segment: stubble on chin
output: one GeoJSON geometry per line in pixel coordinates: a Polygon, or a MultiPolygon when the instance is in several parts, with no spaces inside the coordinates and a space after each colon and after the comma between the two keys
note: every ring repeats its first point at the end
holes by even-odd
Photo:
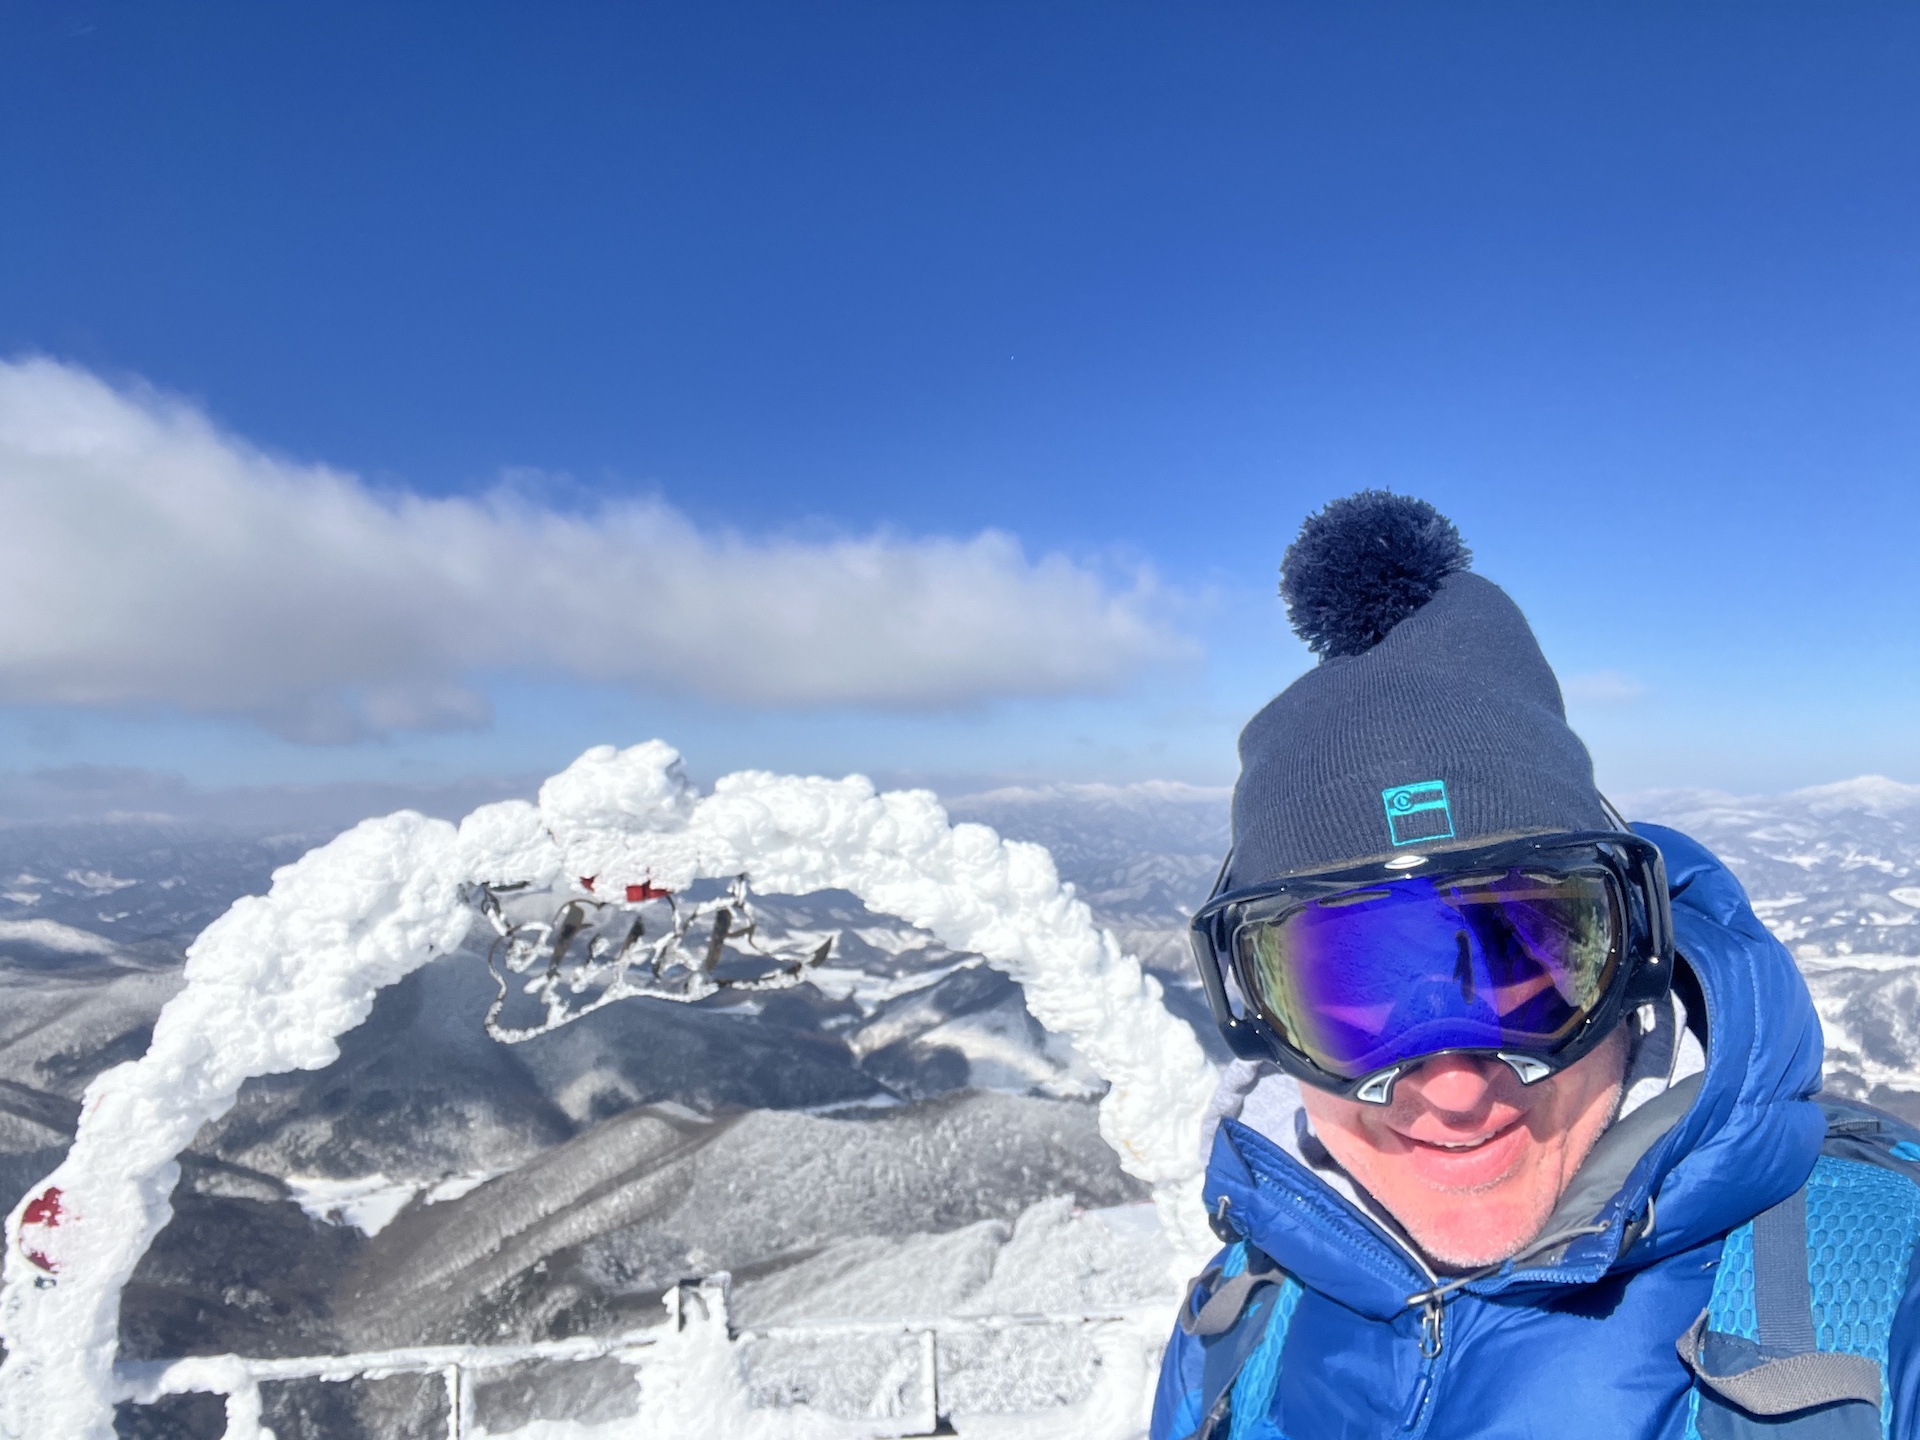
{"type": "Polygon", "coordinates": [[[1467,1188],[1426,1187],[1436,1202],[1424,1207],[1401,1205],[1418,1224],[1411,1224],[1390,1206],[1412,1239],[1435,1265],[1445,1271],[1462,1271],[1492,1265],[1516,1255],[1541,1235],[1558,1201],[1599,1138],[1617,1105],[1621,1086],[1617,1084],[1598,1098],[1599,1117],[1568,1132],[1556,1156],[1538,1153],[1531,1165],[1523,1164],[1503,1176],[1467,1188]]]}
{"type": "Polygon", "coordinates": [[[1624,1034],[1548,1081],[1556,1090],[1540,1095],[1518,1123],[1525,1128],[1512,1163],[1495,1176],[1455,1185],[1419,1173],[1418,1160],[1381,1117],[1358,1110],[1358,1103],[1318,1095],[1309,1101],[1309,1114],[1322,1141],[1344,1169],[1392,1215],[1423,1253],[1442,1270],[1459,1271],[1493,1264],[1517,1254],[1539,1236],[1564,1191],[1617,1110],[1626,1057],[1624,1034]]]}

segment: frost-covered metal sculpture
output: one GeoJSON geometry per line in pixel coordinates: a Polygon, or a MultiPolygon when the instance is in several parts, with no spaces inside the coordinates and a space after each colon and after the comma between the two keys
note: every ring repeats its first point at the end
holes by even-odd
{"type": "Polygon", "coordinates": [[[1060,882],[1048,852],[970,824],[952,826],[931,792],[878,793],[863,777],[831,780],[746,772],[723,778],[705,798],[693,791],[672,748],[656,740],[624,751],[597,747],[543,786],[538,801],[482,806],[457,826],[408,812],[365,822],[276,873],[269,895],[240,900],[189,947],[184,988],[160,1014],[146,1056],[100,1075],[88,1089],[69,1155],[11,1214],[0,1311],[0,1436],[111,1440],[120,1290],[170,1215],[178,1159],[203,1124],[226,1113],[248,1077],[328,1066],[339,1054],[337,1038],[366,1020],[379,990],[464,943],[487,893],[552,890],[590,878],[593,893],[683,892],[697,879],[748,875],[767,894],[848,889],[871,907],[927,929],[953,949],[977,952],[1021,983],[1034,1017],[1068,1039],[1110,1086],[1100,1108],[1101,1129],[1127,1171],[1152,1184],[1164,1227],[1189,1258],[1208,1244],[1200,1196],[1199,1126],[1215,1077],[1192,1033],[1162,1006],[1160,989],[1060,882]]]}
{"type": "Polygon", "coordinates": [[[749,896],[749,876],[734,876],[721,896],[703,901],[686,900],[647,882],[624,885],[622,903],[594,897],[595,877],[582,877],[577,883],[591,894],[565,898],[548,918],[521,918],[512,913],[528,885],[475,883],[462,894],[497,934],[486,960],[498,988],[483,1023],[488,1035],[505,1044],[517,1044],[544,1035],[617,1001],[642,997],[690,1004],[724,991],[751,992],[784,989],[803,983],[832,950],[833,936],[805,945],[770,948],[760,940],[758,918],[749,896]],[[509,975],[532,975],[522,988],[542,1005],[545,1015],[540,1024],[515,1028],[499,1022],[511,992],[509,975]],[[726,974],[722,969],[729,944],[765,963],[749,974],[726,974]],[[708,928],[705,942],[688,943],[703,921],[708,928]],[[653,910],[658,933],[649,934],[646,911],[653,910]]]}

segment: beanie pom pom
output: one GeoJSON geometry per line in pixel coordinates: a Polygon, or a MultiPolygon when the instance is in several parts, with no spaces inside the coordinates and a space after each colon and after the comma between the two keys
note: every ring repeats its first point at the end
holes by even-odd
{"type": "Polygon", "coordinates": [[[1370,489],[1336,500],[1308,518],[1282,559],[1281,592],[1292,628],[1322,659],[1362,654],[1380,642],[1393,627],[1428,603],[1446,577],[1467,568],[1472,558],[1454,525],[1426,501],[1370,489]]]}

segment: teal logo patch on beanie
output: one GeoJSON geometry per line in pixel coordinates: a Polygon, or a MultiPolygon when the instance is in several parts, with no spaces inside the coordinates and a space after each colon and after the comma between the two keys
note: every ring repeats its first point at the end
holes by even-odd
{"type": "Polygon", "coordinates": [[[1381,792],[1392,845],[1398,846],[1453,837],[1455,833],[1445,781],[1436,779],[1388,788],[1381,792]]]}

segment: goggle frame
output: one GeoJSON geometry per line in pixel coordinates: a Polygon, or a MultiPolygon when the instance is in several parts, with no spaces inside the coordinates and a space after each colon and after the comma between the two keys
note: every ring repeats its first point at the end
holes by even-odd
{"type": "Polygon", "coordinates": [[[1534,1084],[1586,1057],[1634,1009],[1664,1000],[1671,988],[1675,948],[1664,860],[1656,844],[1627,830],[1518,836],[1475,846],[1401,853],[1331,870],[1299,873],[1221,894],[1231,863],[1230,855],[1210,898],[1191,919],[1189,933],[1209,1007],[1228,1047],[1241,1059],[1267,1061],[1316,1088],[1369,1104],[1388,1105],[1397,1078],[1437,1056],[1459,1054],[1496,1059],[1511,1068],[1523,1084],[1534,1084]],[[1622,951],[1609,987],[1578,1028],[1550,1052],[1529,1048],[1459,1047],[1411,1057],[1350,1080],[1327,1071],[1291,1043],[1263,1013],[1258,989],[1246,972],[1238,934],[1251,922],[1269,923],[1313,901],[1398,880],[1426,879],[1523,868],[1565,872],[1597,864],[1607,870],[1619,888],[1624,928],[1616,940],[1622,951]],[[1228,988],[1228,976],[1246,1004],[1237,1011],[1228,988]]]}

